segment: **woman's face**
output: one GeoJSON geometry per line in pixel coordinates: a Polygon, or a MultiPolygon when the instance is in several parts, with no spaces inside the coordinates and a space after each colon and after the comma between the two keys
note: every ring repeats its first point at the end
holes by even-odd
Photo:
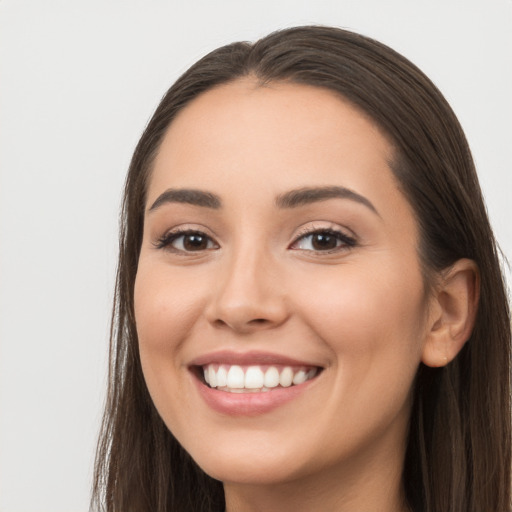
{"type": "Polygon", "coordinates": [[[419,233],[411,210],[389,168],[394,152],[383,134],[366,116],[332,92],[309,86],[278,83],[261,87],[248,78],[206,92],[183,110],[169,128],[155,162],[148,189],[143,240],[135,288],[135,312],[144,376],[157,409],[174,436],[208,474],[226,482],[273,484],[328,472],[338,475],[371,467],[376,471],[400,471],[411,404],[411,387],[420,359],[426,331],[427,307],[417,251],[419,233]]]}

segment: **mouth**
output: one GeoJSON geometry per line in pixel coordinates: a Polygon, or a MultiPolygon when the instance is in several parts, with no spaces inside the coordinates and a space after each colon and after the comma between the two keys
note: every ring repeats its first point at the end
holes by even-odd
{"type": "Polygon", "coordinates": [[[192,361],[189,368],[195,382],[197,391],[207,405],[217,413],[234,417],[264,415],[308,393],[307,389],[312,389],[325,368],[308,362],[292,359],[282,355],[256,351],[241,353],[230,351],[217,351],[218,352],[203,355],[192,361]]]}
{"type": "Polygon", "coordinates": [[[210,363],[194,367],[197,376],[207,387],[221,391],[231,393],[261,393],[298,386],[314,379],[322,371],[322,367],[299,365],[249,365],[227,364],[210,363]]]}

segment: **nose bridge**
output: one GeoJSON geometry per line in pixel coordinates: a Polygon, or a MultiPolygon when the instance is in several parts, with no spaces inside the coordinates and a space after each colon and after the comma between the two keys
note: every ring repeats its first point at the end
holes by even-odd
{"type": "Polygon", "coordinates": [[[279,325],[284,321],[287,315],[283,288],[280,282],[278,265],[268,248],[263,244],[256,244],[252,243],[241,243],[230,251],[225,257],[216,280],[217,284],[209,311],[209,320],[219,326],[228,326],[235,330],[242,331],[247,331],[279,325]]]}

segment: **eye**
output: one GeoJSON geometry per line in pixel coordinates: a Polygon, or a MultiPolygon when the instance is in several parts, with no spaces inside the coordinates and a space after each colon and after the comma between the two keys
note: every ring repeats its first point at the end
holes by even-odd
{"type": "Polygon", "coordinates": [[[290,248],[296,250],[300,250],[320,252],[331,252],[354,246],[356,245],[356,240],[352,237],[348,236],[340,231],[329,229],[323,229],[319,230],[315,230],[301,236],[292,244],[290,248]]]}
{"type": "Polygon", "coordinates": [[[200,231],[188,230],[184,231],[176,231],[168,233],[158,240],[155,245],[159,250],[164,248],[176,252],[197,252],[215,249],[219,247],[208,235],[200,231]]]}

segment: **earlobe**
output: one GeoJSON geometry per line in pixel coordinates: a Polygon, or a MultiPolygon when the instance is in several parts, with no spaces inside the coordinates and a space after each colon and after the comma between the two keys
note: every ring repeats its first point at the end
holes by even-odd
{"type": "Polygon", "coordinates": [[[441,275],[433,297],[422,354],[422,362],[426,365],[432,367],[442,367],[452,361],[457,355],[469,338],[474,326],[478,304],[479,294],[479,274],[477,265],[473,260],[465,259],[460,259],[445,272],[441,275]]]}

